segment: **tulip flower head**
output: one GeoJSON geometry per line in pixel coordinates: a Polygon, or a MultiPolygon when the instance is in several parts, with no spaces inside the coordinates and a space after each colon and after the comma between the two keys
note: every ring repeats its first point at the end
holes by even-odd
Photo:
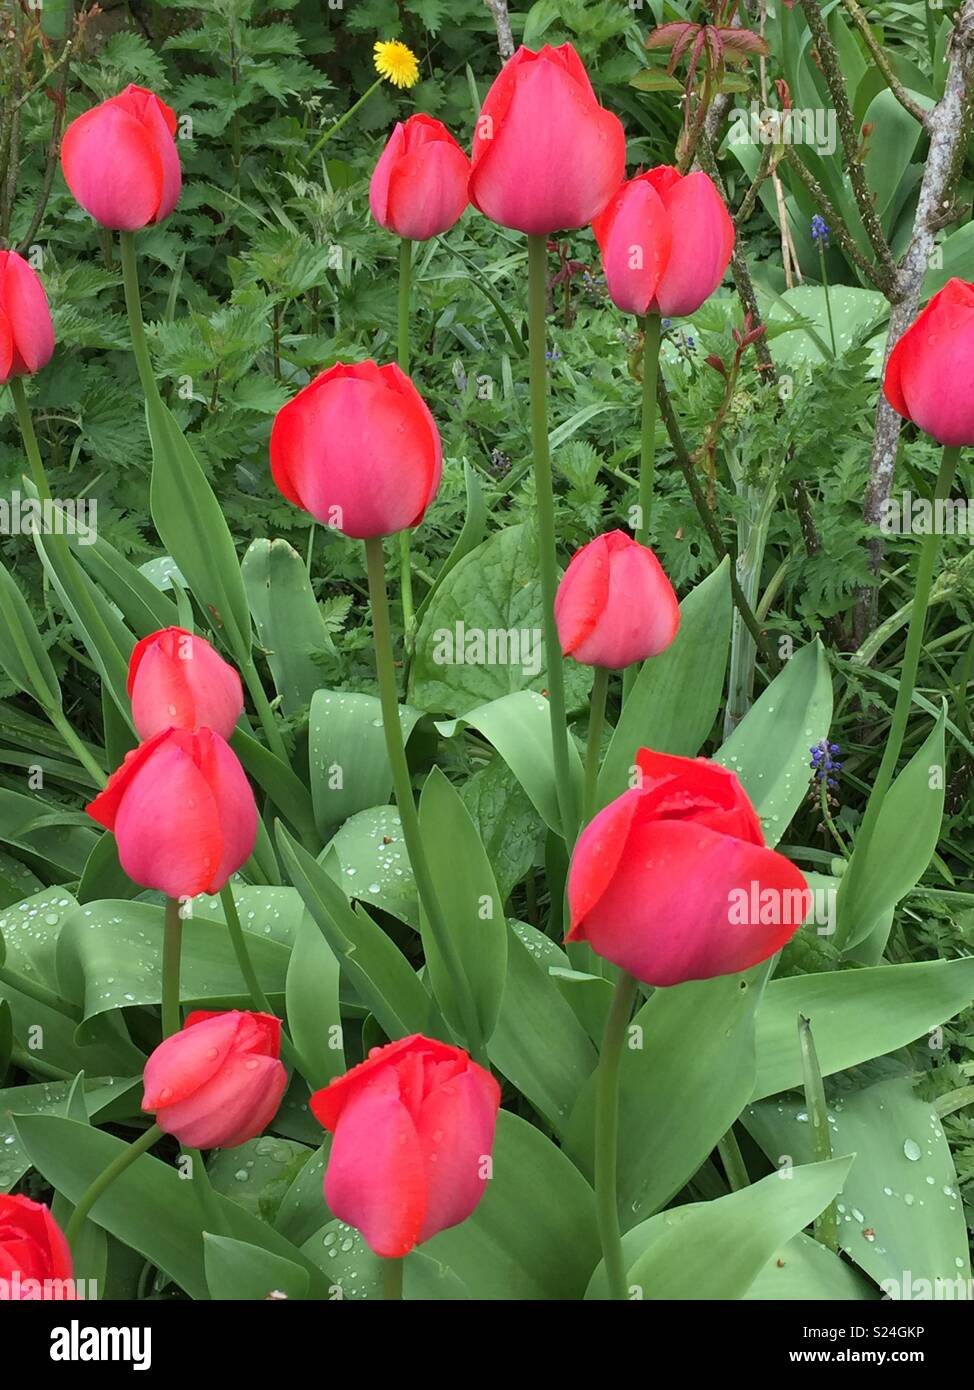
{"type": "Polygon", "coordinates": [[[241,765],[225,741],[211,729],[188,730],[169,728],[149,739],[130,752],[99,795],[86,807],[90,817],[115,834],[121,866],[133,881],[178,899],[217,893],[252,854],[257,835],[257,810],[252,790],[241,765]]]}
{"type": "Polygon", "coordinates": [[[72,1256],[66,1239],[47,1206],[21,1195],[0,1194],[0,1301],[75,1300],[72,1256]]]}
{"type": "Polygon", "coordinates": [[[47,364],[54,351],[54,334],[46,294],[36,273],[26,260],[14,252],[0,250],[0,385],[5,384],[14,377],[34,374],[47,364]]]}
{"type": "Polygon", "coordinates": [[[281,1021],[272,1015],[238,1011],[220,1012],[194,1011],[188,1016],[182,1029],[164,1040],[151,1054],[145,1066],[142,1110],[154,1114],[158,1127],[192,1149],[232,1148],[260,1135],[275,1116],[287,1085],[287,1072],[279,1059],[281,1021]]]}
{"type": "Polygon", "coordinates": [[[931,300],[894,346],[887,363],[883,392],[893,409],[945,446],[974,445],[974,285],[953,277],[931,300]]]}
{"type": "Polygon", "coordinates": [[[175,142],[177,122],[176,113],[149,90],[131,84],[122,93],[85,112],[66,128],[61,147],[61,163],[66,182],[77,202],[104,228],[131,232],[159,222],[169,216],[178,203],[181,189],[181,166],[175,142]]]}
{"type": "Polygon", "coordinates": [[[374,1253],[391,1259],[403,1256],[420,1243],[468,1218],[484,1195],[501,1091],[493,1076],[457,1048],[415,1034],[371,1051],[368,1059],[311,1096],[311,1108],[317,1119],[334,1136],[324,1182],[325,1199],[333,1215],[357,1227],[374,1253]]]}
{"type": "Polygon", "coordinates": [[[130,657],[127,691],[132,704],[133,721],[140,738],[147,739],[168,728],[195,729],[206,726],[225,739],[230,738],[243,709],[243,696],[240,678],[235,669],[222,659],[206,640],[177,627],[171,627],[152,634],[138,642],[130,657]]]}
{"type": "Polygon", "coordinates": [[[421,241],[443,233],[452,228],[468,205],[467,187],[471,165],[466,155],[442,122],[423,114],[417,114],[396,125],[373,173],[370,188],[370,208],[376,223],[401,237],[421,241]]]}
{"type": "Polygon", "coordinates": [[[736,774],[714,763],[642,750],[636,756],[642,784],[617,798],[596,815],[577,840],[567,883],[572,926],[567,940],[585,940],[598,953],[649,985],[667,986],[744,971],[775,953],[792,937],[805,918],[811,900],[804,876],[785,857],[766,847],[760,821],[736,774]]]}
{"type": "Polygon", "coordinates": [[[286,498],[332,528],[358,539],[387,535],[418,525],[439,487],[442,470],[442,451],[439,433],[430,411],[412,382],[394,363],[382,367],[370,361],[352,365],[338,363],[317,377],[277,413],[271,433],[270,452],[273,479],[286,498]]]}
{"type": "Polygon", "coordinates": [[[621,185],[592,226],[602,254],[608,289],[615,304],[623,310],[640,316],[652,311],[669,317],[685,316],[696,311],[721,282],[734,246],[734,225],[710,176],[701,171],[684,176],[671,166],[658,166],[621,185]]]}
{"type": "Polygon", "coordinates": [[[560,583],[555,602],[555,618],[563,654],[582,664],[619,670],[660,653],[675,640],[681,616],[675,591],[652,550],[618,530],[595,538],[575,554],[560,583]]]}
{"type": "Polygon", "coordinates": [[[586,226],[605,206],[624,176],[626,145],[623,127],[616,116],[599,105],[582,61],[571,43],[555,48],[546,45],[537,53],[523,46],[509,59],[489,90],[478,119],[473,145],[470,199],[476,207],[497,224],[538,236],[586,226]]]}

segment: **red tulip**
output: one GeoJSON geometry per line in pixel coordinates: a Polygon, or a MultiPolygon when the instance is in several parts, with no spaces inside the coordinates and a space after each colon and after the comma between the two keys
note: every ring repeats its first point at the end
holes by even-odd
{"type": "Polygon", "coordinates": [[[974,445],[974,285],[954,277],[932,298],[917,319],[898,340],[888,359],[883,390],[892,408],[944,445],[974,445]]]}
{"type": "Polygon", "coordinates": [[[89,816],[115,834],[121,866],[133,881],[176,898],[217,893],[253,852],[257,830],[257,810],[249,782],[237,758],[220,735],[205,727],[195,732],[171,728],[153,736],[128,754],[103,791],[87,806],[89,816]]]}
{"type": "Polygon", "coordinates": [[[102,227],[132,232],[167,218],[177,204],[181,189],[181,167],[174,138],[177,126],[176,114],[152,92],[131,84],[123,92],[84,113],[69,125],[62,140],[61,163],[65,179],[76,200],[102,227]]]}
{"type": "Polygon", "coordinates": [[[287,1085],[287,1072],[279,1059],[281,1023],[274,1015],[236,1011],[225,1012],[191,1011],[180,1031],[165,1039],[151,1054],[144,1068],[143,1110],[154,1114],[158,1127],[192,1149],[232,1148],[260,1135],[276,1114],[287,1085]]]}
{"type": "Polygon", "coordinates": [[[666,986],[743,971],[776,952],[792,937],[804,918],[811,899],[804,876],[786,858],[766,847],[759,819],[735,774],[713,763],[642,750],[636,755],[642,785],[623,794],[597,814],[579,837],[571,862],[568,889],[572,925],[568,940],[586,940],[597,953],[651,985],[666,986]]]}
{"type": "Polygon", "coordinates": [[[141,739],[149,738],[167,728],[196,729],[204,725],[229,740],[243,709],[243,696],[240,678],[235,669],[222,659],[204,638],[193,635],[178,627],[171,627],[151,634],[137,643],[130,658],[127,689],[132,705],[133,722],[141,739]]]}
{"type": "Polygon", "coordinates": [[[358,539],[391,534],[418,525],[439,487],[442,470],[442,449],[436,423],[412,381],[394,363],[381,367],[368,361],[352,365],[338,363],[317,377],[277,413],[271,433],[270,452],[274,481],[287,499],[329,526],[358,539]]]}
{"type": "Polygon", "coordinates": [[[14,252],[0,250],[0,386],[16,376],[34,374],[50,361],[54,347],[54,335],[46,294],[36,273],[26,260],[14,252]]]}
{"type": "Polygon", "coordinates": [[[555,48],[545,45],[538,54],[522,46],[506,64],[488,92],[478,121],[473,145],[470,199],[480,211],[498,224],[537,236],[585,226],[604,208],[624,176],[626,151],[625,131],[617,117],[599,105],[582,61],[570,43],[555,48]]]}
{"type": "Polygon", "coordinates": [[[558,587],[554,610],[562,652],[582,664],[618,670],[662,652],[675,639],[681,619],[676,593],[652,550],[617,530],[595,538],[575,554],[558,587]]]}
{"type": "Polygon", "coordinates": [[[47,1206],[20,1195],[0,1195],[0,1301],[75,1300],[72,1257],[67,1241],[47,1206]]]}
{"type": "Polygon", "coordinates": [[[401,237],[422,241],[452,229],[468,204],[467,188],[471,163],[446,126],[426,114],[415,114],[404,123],[397,123],[373,173],[370,188],[370,205],[373,218],[379,225],[401,237]]]}
{"type": "Polygon", "coordinates": [[[640,316],[652,311],[667,316],[683,316],[694,313],[721,282],[734,245],[734,225],[710,176],[700,171],[684,176],[671,166],[659,166],[624,183],[592,226],[600,247],[610,295],[619,308],[640,316]]]}
{"type": "Polygon", "coordinates": [[[456,1047],[415,1035],[372,1050],[368,1059],[312,1096],[311,1109],[324,1128],[334,1135],[324,1183],[325,1200],[335,1216],[358,1228],[371,1249],[381,1257],[401,1257],[442,1230],[458,1224],[470,1215],[484,1194],[501,1091],[493,1076],[456,1047]]]}

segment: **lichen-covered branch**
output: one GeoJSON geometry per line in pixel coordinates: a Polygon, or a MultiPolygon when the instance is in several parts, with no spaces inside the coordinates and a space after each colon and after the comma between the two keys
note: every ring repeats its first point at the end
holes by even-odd
{"type": "Polygon", "coordinates": [[[502,61],[506,62],[515,53],[515,45],[509,16],[507,0],[483,0],[493,17],[497,34],[498,45],[502,61]]]}

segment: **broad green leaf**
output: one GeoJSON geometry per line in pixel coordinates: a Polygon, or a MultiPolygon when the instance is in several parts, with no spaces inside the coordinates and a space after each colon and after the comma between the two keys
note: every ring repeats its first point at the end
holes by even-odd
{"type": "MultiPolygon", "coordinates": [[[[482,1039],[487,1043],[496,1024],[504,991],[507,968],[508,934],[502,903],[487,855],[467,810],[457,791],[439,768],[432,769],[425,783],[419,801],[419,818],[431,877],[444,921],[474,999],[482,1039]]],[[[451,978],[425,912],[421,911],[421,926],[426,964],[433,991],[446,1021],[458,1036],[463,1035],[462,1018],[451,978]]]]}
{"type": "Polygon", "coordinates": [[[538,857],[543,827],[535,809],[512,772],[500,757],[495,757],[465,780],[458,788],[461,798],[475,825],[491,864],[502,900],[506,901],[514,888],[530,870],[538,857]]]}
{"type": "MultiPolygon", "coordinates": [[[[741,1299],[781,1245],[795,1236],[825,1208],[840,1189],[854,1159],[843,1157],[793,1168],[786,1182],[778,1172],[717,1200],[671,1208],[630,1231],[622,1241],[628,1267],[627,1282],[635,1297],[645,1300],[677,1300],[688,1301],[741,1299]]],[[[604,1269],[600,1266],[585,1297],[605,1298],[604,1269]]]]}
{"type": "Polygon", "coordinates": [[[342,1027],[339,1003],[339,961],[306,909],[302,915],[287,971],[286,984],[286,1009],[289,1029],[296,1048],[313,1072],[307,1079],[316,1087],[321,1087],[346,1070],[342,1040],[342,1027]]]}
{"type": "Polygon", "coordinates": [[[18,851],[30,866],[43,868],[48,879],[69,881],[79,878],[99,836],[92,823],[90,830],[73,819],[68,819],[69,812],[59,824],[48,801],[0,788],[0,841],[18,851]]]}
{"type": "Polygon", "coordinates": [[[416,611],[416,621],[418,625],[438,590],[457,563],[481,543],[486,527],[487,511],[480,482],[477,473],[468,461],[464,460],[464,474],[466,493],[466,508],[462,529],[452,549],[440,569],[434,583],[423,599],[416,611]]]}
{"type": "Polygon", "coordinates": [[[13,578],[4,565],[0,564],[0,668],[19,689],[33,698],[46,710],[61,710],[61,690],[54,668],[29,608],[13,578]]]}
{"type": "Polygon", "coordinates": [[[402,832],[398,811],[393,805],[385,804],[359,812],[348,819],[329,843],[327,864],[334,865],[336,878],[347,897],[379,907],[415,929],[419,929],[419,907],[416,887],[402,832]]]}
{"type": "Polygon", "coordinates": [[[796,1029],[799,1013],[811,1020],[820,1067],[825,1076],[897,1050],[967,1008],[974,998],[974,956],[950,961],[934,961],[860,968],[774,980],[767,988],[756,1019],[757,1078],[753,1097],[760,1098],[801,1085],[801,1067],[796,1029]]]}
{"type": "MultiPolygon", "coordinates": [[[[661,1208],[682,1188],[740,1114],[752,1092],[755,1073],[754,1018],[769,969],[766,963],[747,973],[657,989],[632,1020],[620,1070],[620,1129],[618,1180],[620,1220],[624,1230],[661,1208]]],[[[595,1077],[582,1093],[571,1119],[567,1147],[587,1174],[593,1172],[595,1077]]]]}
{"type": "Polygon", "coordinates": [[[207,1232],[204,1236],[204,1263],[206,1283],[211,1298],[219,1300],[266,1300],[271,1293],[280,1293],[290,1299],[300,1300],[307,1297],[310,1283],[308,1271],[292,1261],[256,1246],[207,1232]]]}
{"type": "Polygon", "coordinates": [[[305,562],[286,541],[259,539],[252,542],[241,563],[241,571],[251,612],[285,713],[292,713],[308,706],[320,683],[321,655],[334,651],[334,645],[315,597],[305,562]]]}
{"type": "Polygon", "coordinates": [[[208,1180],[215,1190],[269,1224],[275,1224],[277,1214],[287,1192],[314,1153],[307,1145],[289,1139],[266,1135],[230,1149],[219,1151],[211,1157],[207,1167],[208,1180]]]}
{"type": "Polygon", "coordinates": [[[832,715],[832,687],[828,665],[821,643],[817,640],[794,655],[715,755],[716,761],[736,773],[759,813],[767,843],[773,846],[778,842],[805,798],[809,781],[809,748],[827,735],[832,715]]]}
{"type": "MultiPolygon", "coordinates": [[[[456,563],[448,583],[436,592],[418,629],[409,687],[409,702],[423,710],[458,716],[515,692],[546,690],[548,679],[544,658],[541,587],[538,575],[535,534],[530,524],[522,523],[498,531],[456,563]]],[[[592,680],[591,670],[569,661],[565,667],[567,705],[570,711],[582,705],[592,680]]]]}
{"type": "Polygon", "coordinates": [[[310,1155],[293,1178],[277,1208],[273,1224],[280,1233],[295,1244],[301,1245],[320,1229],[323,1215],[326,1211],[323,1196],[323,1183],[332,1136],[325,1134],[319,1148],[310,1155]]]}
{"type": "Polygon", "coordinates": [[[92,543],[82,545],[74,538],[71,549],[96,583],[119,609],[127,625],[139,639],[158,630],[179,624],[176,606],[142,571],[134,566],[101,535],[92,543]]]}
{"type": "Polygon", "coordinates": [[[628,697],[606,755],[599,782],[600,802],[605,804],[626,790],[631,766],[640,747],[694,758],[712,727],[720,705],[730,640],[732,606],[729,579],[729,560],[725,560],[682,601],[680,629],[674,642],[660,655],[645,662],[628,697]]]}
{"type": "Polygon", "coordinates": [[[927,739],[894,781],[883,802],[867,854],[855,878],[850,877],[856,851],[839,885],[836,906],[838,923],[837,944],[846,950],[868,937],[879,919],[919,882],[936,848],[942,822],[946,781],[944,709],[927,739]]]}
{"type": "Polygon", "coordinates": [[[234,730],[231,745],[248,774],[270,798],[281,814],[285,816],[306,843],[313,844],[318,840],[311,798],[308,789],[289,766],[239,726],[234,730]]]}
{"type": "MultiPolygon", "coordinates": [[[[829,1109],[832,1148],[856,1154],[838,1201],[840,1247],[894,1299],[969,1297],[971,1275],[966,1224],[951,1153],[933,1107],[913,1094],[910,1078],[898,1077],[835,1098],[829,1109]],[[941,1282],[945,1291],[923,1293],[920,1281],[941,1282]],[[909,1278],[913,1292],[903,1286],[909,1278]]],[[[810,1128],[803,1104],[765,1101],[746,1111],[742,1120],[776,1166],[786,1153],[798,1164],[811,1152],[810,1128]]]]}
{"type": "MultiPolygon", "coordinates": [[[[438,730],[446,737],[451,737],[464,727],[472,728],[490,742],[510,768],[544,821],[558,835],[561,831],[551,739],[550,710],[546,699],[532,692],[520,691],[471,710],[460,720],[437,723],[438,730]]],[[[582,763],[573,739],[569,739],[569,761],[576,794],[576,804],[580,803],[582,786],[582,763]]]]}
{"type": "Polygon", "coordinates": [[[810,1236],[800,1233],[780,1248],[764,1267],[743,1297],[751,1301],[850,1301],[875,1300],[880,1297],[879,1291],[853,1267],[810,1236]]]}
{"type": "MultiPolygon", "coordinates": [[[[30,1160],[16,1132],[15,1117],[34,1114],[66,1114],[76,1081],[53,1081],[35,1085],[22,1084],[0,1091],[0,1192],[11,1192],[31,1166],[30,1160]]],[[[108,1106],[129,1087],[129,1082],[110,1078],[86,1078],[84,1082],[86,1108],[91,1120],[99,1121],[108,1106]]],[[[141,1096],[141,1076],[138,1089],[141,1096]]]]}
{"type": "MultiPolygon", "coordinates": [[[[311,701],[309,724],[309,759],[315,820],[323,841],[354,814],[388,802],[392,791],[392,775],[387,756],[379,698],[357,692],[316,690],[311,701]]],[[[403,740],[406,744],[422,712],[400,704],[399,717],[403,740]]]]}

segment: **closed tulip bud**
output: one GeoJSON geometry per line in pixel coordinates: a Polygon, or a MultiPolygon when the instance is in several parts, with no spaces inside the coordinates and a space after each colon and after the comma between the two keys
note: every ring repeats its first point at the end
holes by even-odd
{"type": "Polygon", "coordinates": [[[0,1301],[75,1300],[72,1256],[66,1239],[47,1206],[21,1195],[0,1194],[0,1301]]]}
{"type": "Polygon", "coordinates": [[[313,1095],[310,1104],[317,1119],[334,1136],[324,1183],[325,1199],[334,1216],[356,1227],[375,1254],[389,1258],[402,1257],[420,1243],[468,1218],[485,1192],[501,1090],[492,1075],[456,1047],[415,1035],[372,1050],[367,1060],[313,1095]]]}
{"type": "Polygon", "coordinates": [[[554,611],[562,652],[582,664],[618,670],[662,652],[675,639],[681,616],[675,591],[653,552],[619,530],[595,538],[575,554],[562,579],[557,592],[554,611]]]}
{"type": "Polygon", "coordinates": [[[388,535],[418,525],[439,487],[442,471],[442,451],[439,433],[430,411],[412,382],[394,363],[382,367],[370,361],[352,365],[338,363],[317,377],[277,413],[271,433],[270,454],[274,481],[287,499],[327,525],[357,539],[388,535]]]}
{"type": "Polygon", "coordinates": [[[191,1149],[232,1148],[260,1135],[275,1116],[287,1085],[287,1072],[279,1059],[281,1024],[276,1016],[242,1011],[219,1012],[197,1011],[190,1013],[180,1031],[165,1039],[151,1054],[145,1066],[142,1110],[154,1114],[157,1125],[191,1149]]]}
{"type": "Polygon", "coordinates": [[[453,227],[468,205],[469,159],[445,126],[426,114],[415,114],[404,123],[397,123],[374,170],[370,186],[370,206],[373,218],[379,225],[403,238],[421,241],[446,232],[453,227]]]}
{"type": "Polygon", "coordinates": [[[470,199],[494,223],[538,236],[586,226],[605,206],[624,176],[626,147],[624,130],[617,117],[599,105],[582,61],[570,43],[554,48],[546,45],[537,53],[523,47],[508,61],[489,90],[478,119],[473,145],[470,199]]]}
{"type": "Polygon", "coordinates": [[[127,690],[132,706],[133,721],[140,738],[146,739],[168,728],[195,729],[206,726],[228,740],[244,708],[241,679],[235,669],[222,659],[206,640],[176,626],[152,634],[140,641],[133,650],[129,665],[127,690]]]}
{"type": "Polygon", "coordinates": [[[84,113],[69,125],[62,140],[61,162],[65,180],[76,201],[103,227],[132,232],[167,218],[177,205],[181,189],[181,166],[174,138],[178,124],[175,113],[152,92],[131,84],[123,92],[84,113]]]}
{"type": "Polygon", "coordinates": [[[143,742],[125,758],[104,789],[86,808],[90,817],[115,834],[121,866],[133,881],[177,899],[216,893],[252,854],[257,835],[257,810],[252,790],[240,763],[225,741],[210,728],[196,730],[168,729],[143,742]]]}
{"type": "Polygon", "coordinates": [[[5,384],[13,377],[34,374],[47,364],[54,351],[54,335],[46,294],[36,273],[26,260],[14,252],[0,250],[0,385],[5,384]]]}
{"type": "Polygon", "coordinates": [[[893,409],[945,446],[974,445],[974,394],[970,388],[974,377],[974,285],[953,277],[933,298],[915,321],[898,340],[889,357],[884,378],[884,394],[893,409]]]}
{"type": "Polygon", "coordinates": [[[642,750],[636,759],[642,782],[606,806],[582,832],[572,856],[567,887],[572,922],[568,940],[586,940],[594,951],[648,984],[667,986],[744,971],[775,953],[792,937],[806,916],[811,897],[803,875],[788,859],[766,847],[759,819],[735,774],[714,763],[642,750]]]}
{"type": "Polygon", "coordinates": [[[669,318],[693,314],[720,284],[734,248],[734,225],[710,176],[700,171],[684,176],[671,166],[658,166],[623,184],[592,226],[600,248],[609,292],[617,307],[639,316],[653,311],[669,318]]]}

